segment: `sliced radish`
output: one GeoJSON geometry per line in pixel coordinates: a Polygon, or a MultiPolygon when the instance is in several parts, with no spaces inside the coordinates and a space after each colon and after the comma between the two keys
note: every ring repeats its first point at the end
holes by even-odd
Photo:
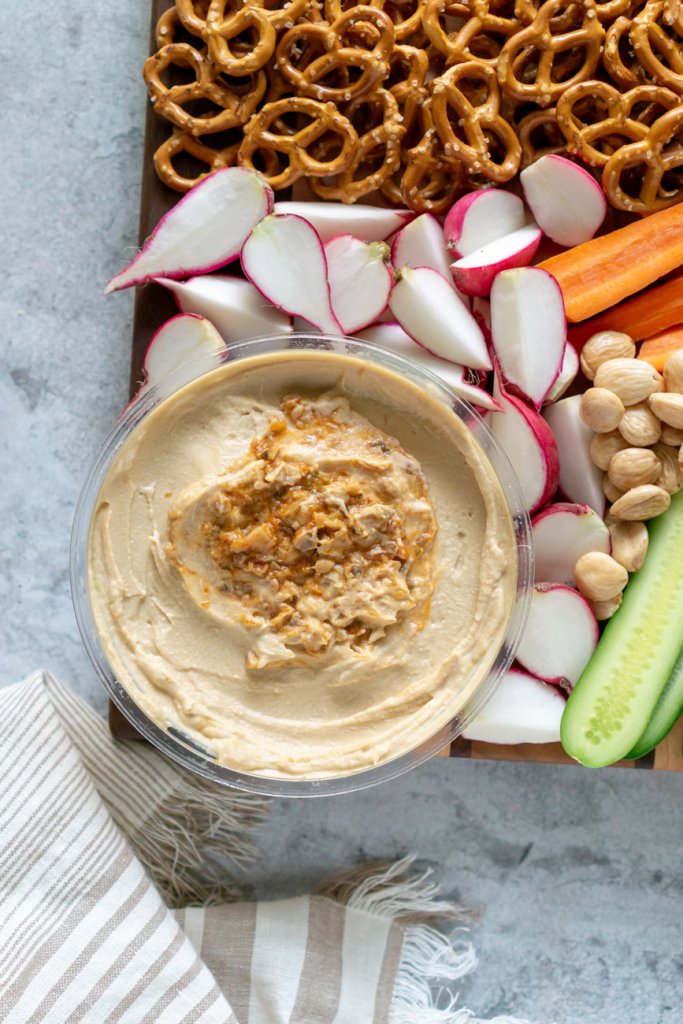
{"type": "Polygon", "coordinates": [[[588,505],[600,516],[604,514],[605,498],[602,488],[603,472],[593,463],[590,453],[590,444],[594,435],[590,428],[583,423],[580,415],[581,395],[574,395],[556,402],[544,409],[543,414],[557,443],[560,463],[559,486],[566,498],[570,501],[588,505]]]}
{"type": "Polygon", "coordinates": [[[350,235],[340,235],[326,242],[324,246],[332,306],[336,317],[345,334],[352,334],[375,321],[386,309],[393,282],[393,273],[388,264],[389,248],[385,242],[366,243],[350,235]]]}
{"type": "Polygon", "coordinates": [[[607,211],[607,204],[603,190],[591,174],[577,164],[557,154],[550,154],[541,157],[522,171],[520,177],[526,200],[543,232],[553,241],[562,246],[571,247],[581,244],[591,239],[602,223],[607,211]]]}
{"type": "Polygon", "coordinates": [[[337,335],[343,332],[333,313],[327,275],[327,266],[323,245],[314,227],[302,217],[290,214],[278,215],[273,214],[260,220],[244,244],[240,256],[243,272],[268,301],[291,316],[300,316],[324,332],[337,335]]]}
{"type": "Polygon", "coordinates": [[[539,409],[558,376],[562,365],[566,340],[566,322],[562,293],[555,279],[545,271],[533,266],[501,272],[495,279],[491,293],[492,337],[495,355],[506,389],[512,388],[539,409]]]}
{"type": "Polygon", "coordinates": [[[468,296],[489,296],[496,275],[505,270],[528,266],[538,248],[542,235],[541,231],[536,225],[530,224],[483,246],[452,264],[451,270],[456,286],[468,296]]]}
{"type": "Polygon", "coordinates": [[[494,387],[494,397],[500,402],[503,411],[493,414],[489,420],[491,430],[505,452],[518,478],[528,511],[533,512],[550,500],[556,491],[559,477],[559,461],[558,450],[552,432],[543,418],[523,402],[514,396],[505,394],[494,387]]]}
{"type": "Polygon", "coordinates": [[[477,368],[490,369],[492,365],[481,329],[470,312],[459,298],[453,287],[441,274],[430,268],[412,268],[405,266],[398,271],[396,281],[389,300],[389,306],[396,319],[410,336],[435,356],[477,368]]]}
{"type": "Polygon", "coordinates": [[[523,201],[512,193],[494,188],[473,191],[460,198],[449,211],[444,221],[444,234],[447,247],[459,257],[465,257],[486,245],[523,227],[525,223],[525,211],[523,201]]]}
{"type": "Polygon", "coordinates": [[[298,202],[282,201],[275,204],[274,213],[279,214],[292,214],[300,216],[309,221],[316,229],[322,241],[327,241],[338,235],[349,234],[365,242],[383,241],[417,216],[412,210],[391,209],[360,204],[348,205],[343,203],[327,202],[298,202]]]}
{"type": "Polygon", "coordinates": [[[570,342],[567,342],[564,353],[561,369],[555,382],[546,397],[544,404],[556,401],[561,398],[573,382],[578,373],[579,367],[579,358],[575,348],[570,342]]]}
{"type": "Polygon", "coordinates": [[[226,344],[269,335],[286,335],[292,332],[291,320],[286,315],[266,301],[259,291],[249,282],[240,278],[217,274],[194,277],[184,282],[178,282],[165,278],[155,278],[157,282],[172,292],[181,311],[207,317],[221,334],[226,344]]]}
{"type": "Polygon", "coordinates": [[[366,328],[356,334],[358,338],[379,345],[411,360],[437,375],[462,398],[479,408],[493,411],[500,409],[500,405],[490,394],[464,380],[465,369],[461,365],[437,358],[420,346],[397,324],[381,323],[366,328]]]}
{"type": "Polygon", "coordinates": [[[192,314],[179,314],[166,321],[154,334],[145,353],[143,364],[145,379],[143,389],[157,384],[189,360],[201,355],[224,350],[225,346],[222,337],[211,323],[203,317],[192,314]]]}
{"type": "Polygon", "coordinates": [[[562,695],[557,689],[534,677],[516,669],[506,672],[497,688],[482,710],[464,731],[463,736],[469,740],[503,744],[560,742],[560,723],[566,702],[562,695]]]}
{"type": "Polygon", "coordinates": [[[571,690],[588,662],[598,642],[599,632],[597,621],[587,601],[575,590],[562,584],[541,583],[534,586],[530,605],[529,614],[517,652],[517,660],[524,669],[546,682],[571,690]]]}
{"type": "Polygon", "coordinates": [[[607,526],[596,512],[586,505],[574,503],[555,503],[541,510],[532,520],[532,532],[535,562],[535,579],[539,582],[556,582],[575,587],[574,568],[579,558],[586,553],[597,551],[609,554],[611,550],[610,534],[607,526]]]}
{"type": "Polygon", "coordinates": [[[443,275],[449,281],[451,277],[450,268],[451,259],[445,244],[443,230],[438,220],[433,215],[426,213],[417,217],[395,235],[391,248],[391,260],[395,267],[409,266],[413,268],[429,267],[443,275]]]}
{"type": "Polygon", "coordinates": [[[488,348],[492,347],[491,324],[491,309],[489,300],[481,297],[474,297],[472,300],[472,312],[483,333],[488,348]]]}
{"type": "Polygon", "coordinates": [[[145,283],[154,277],[180,278],[222,267],[236,258],[253,227],[273,209],[273,192],[261,176],[245,168],[231,167],[209,175],[193,188],[160,220],[141,250],[127,267],[113,278],[105,288],[105,294],[134,285],[145,283]]]}

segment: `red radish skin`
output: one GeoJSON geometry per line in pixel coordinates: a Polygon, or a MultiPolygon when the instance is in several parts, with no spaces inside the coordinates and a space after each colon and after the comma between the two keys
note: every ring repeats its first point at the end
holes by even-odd
{"type": "Polygon", "coordinates": [[[523,227],[526,219],[524,205],[521,199],[512,193],[494,188],[472,191],[459,199],[449,211],[444,221],[444,234],[447,248],[458,257],[465,257],[488,244],[523,227]]]}
{"type": "Polygon", "coordinates": [[[292,333],[292,325],[289,317],[268,303],[253,285],[244,279],[225,275],[214,274],[194,277],[182,282],[164,278],[155,278],[157,282],[171,291],[181,312],[192,313],[205,317],[211,321],[222,336],[226,344],[271,335],[287,335],[292,333]]]}
{"type": "Polygon", "coordinates": [[[576,246],[588,241],[593,237],[605,218],[608,206],[602,188],[589,172],[575,163],[557,154],[549,154],[541,157],[520,173],[520,179],[526,200],[538,224],[546,236],[559,245],[566,247],[576,246]]]}
{"type": "Polygon", "coordinates": [[[541,241],[542,233],[536,225],[527,225],[519,230],[487,244],[452,264],[451,270],[456,287],[466,295],[484,297],[489,295],[495,278],[501,271],[528,266],[531,262],[541,241]]]}
{"type": "Polygon", "coordinates": [[[327,273],[327,264],[323,245],[314,227],[304,218],[291,214],[272,214],[258,223],[244,244],[240,257],[242,268],[246,276],[264,297],[268,301],[289,315],[301,317],[323,332],[336,335],[344,333],[333,312],[327,273]]]}
{"type": "Polygon", "coordinates": [[[519,480],[527,509],[532,514],[552,498],[557,488],[560,468],[558,450],[552,432],[543,418],[521,400],[512,395],[506,394],[498,387],[494,387],[494,397],[500,402],[503,411],[491,415],[488,422],[494,435],[506,454],[519,480]]]}
{"type": "Polygon", "coordinates": [[[350,235],[339,235],[324,243],[324,250],[327,263],[329,286],[333,312],[345,334],[353,334],[377,320],[386,309],[393,282],[393,272],[388,263],[389,247],[385,242],[366,243],[350,235]]]}
{"type": "Polygon", "coordinates": [[[410,337],[433,355],[474,368],[490,369],[492,365],[482,332],[472,315],[459,298],[452,285],[437,272],[429,268],[417,268],[403,267],[396,273],[396,281],[389,300],[389,307],[396,319],[410,337]]]}
{"type": "Polygon", "coordinates": [[[580,416],[581,395],[574,395],[560,400],[546,407],[543,411],[543,416],[550,427],[557,444],[560,463],[559,486],[564,496],[570,501],[588,505],[602,518],[605,507],[605,498],[602,488],[603,472],[593,464],[590,454],[590,444],[594,435],[591,429],[584,424],[580,416]]]}
{"type": "Polygon", "coordinates": [[[275,214],[292,214],[300,216],[312,223],[324,243],[337,235],[350,234],[362,241],[369,242],[383,241],[410,222],[417,216],[414,212],[406,209],[392,209],[361,204],[349,204],[330,202],[313,202],[277,201],[274,208],[275,214]]]}
{"type": "Polygon", "coordinates": [[[222,338],[212,323],[205,318],[194,314],[185,313],[176,315],[165,322],[154,334],[148,346],[143,360],[144,382],[138,394],[148,388],[156,385],[186,362],[203,354],[222,351],[226,348],[222,338]]]}
{"type": "Polygon", "coordinates": [[[531,675],[514,668],[505,673],[499,685],[484,707],[465,730],[462,736],[469,740],[501,744],[540,743],[560,742],[560,724],[566,701],[561,691],[531,675]]]}
{"type": "Polygon", "coordinates": [[[472,300],[472,312],[475,319],[482,331],[488,348],[491,350],[492,346],[491,323],[491,312],[490,303],[488,299],[480,297],[474,297],[472,300]]]}
{"type": "Polygon", "coordinates": [[[559,400],[565,393],[571,385],[578,374],[579,368],[579,357],[573,345],[568,341],[565,348],[561,369],[556,380],[544,401],[544,405],[559,400]]]}
{"type": "Polygon", "coordinates": [[[529,614],[517,652],[517,660],[524,670],[549,684],[558,686],[567,691],[571,691],[587,664],[598,642],[599,630],[597,621],[587,601],[575,590],[562,584],[550,583],[534,584],[529,614]]]}
{"type": "Polygon", "coordinates": [[[557,582],[575,588],[574,566],[582,555],[595,551],[609,554],[611,550],[609,529],[597,513],[587,505],[575,503],[555,503],[541,510],[532,520],[532,533],[535,561],[535,579],[539,582],[557,582]]]}
{"type": "Polygon", "coordinates": [[[536,409],[540,408],[558,377],[563,363],[566,340],[566,321],[561,290],[551,275],[534,266],[500,272],[495,279],[491,292],[491,316],[494,356],[506,391],[513,391],[529,401],[536,409]]]}
{"type": "Polygon", "coordinates": [[[245,168],[232,167],[214,172],[197,184],[160,220],[140,251],[126,268],[114,277],[105,288],[105,294],[135,285],[140,285],[156,277],[177,279],[211,271],[226,265],[237,258],[247,237],[255,225],[273,210],[273,191],[259,174],[245,168]]]}

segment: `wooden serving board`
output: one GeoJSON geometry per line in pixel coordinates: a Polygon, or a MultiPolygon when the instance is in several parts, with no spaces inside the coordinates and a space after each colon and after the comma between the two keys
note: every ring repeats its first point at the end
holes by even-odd
{"type": "MultiPolygon", "coordinates": [[[[139,230],[139,243],[143,243],[161,217],[181,197],[161,183],[156,174],[153,163],[153,154],[170,133],[169,124],[155,115],[150,104],[147,111],[144,145],[139,230]]],[[[142,379],[142,367],[145,352],[153,334],[165,320],[178,312],[170,292],[154,283],[137,289],[134,320],[130,380],[130,397],[135,394],[142,379]]],[[[442,752],[443,756],[477,759],[570,764],[575,763],[565,753],[559,744],[524,744],[507,746],[458,739],[442,752]]],[[[654,752],[636,761],[621,761],[619,767],[683,771],[683,716],[678,724],[654,752]]],[[[118,738],[143,740],[140,735],[114,704],[110,703],[109,721],[112,734],[118,738]]],[[[174,4],[174,0],[152,0],[150,52],[156,51],[154,30],[159,16],[174,4]]],[[[278,192],[279,199],[288,197],[278,192]]]]}

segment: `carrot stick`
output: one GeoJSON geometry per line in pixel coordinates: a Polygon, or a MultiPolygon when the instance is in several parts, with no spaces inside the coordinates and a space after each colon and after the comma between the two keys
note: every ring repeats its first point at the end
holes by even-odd
{"type": "Polygon", "coordinates": [[[661,372],[668,357],[672,352],[683,348],[683,324],[678,324],[676,327],[662,331],[643,341],[638,354],[638,358],[647,361],[656,369],[661,372]]]}
{"type": "Polygon", "coordinates": [[[637,341],[645,339],[679,324],[683,323],[683,273],[679,273],[664,283],[649,289],[634,297],[591,319],[570,327],[568,333],[569,339],[579,352],[588,338],[598,331],[607,330],[623,331],[637,341]]]}
{"type": "Polygon", "coordinates": [[[540,263],[540,267],[553,275],[559,283],[563,293],[568,321],[582,321],[611,307],[683,265],[683,202],[582,244],[540,263]]]}

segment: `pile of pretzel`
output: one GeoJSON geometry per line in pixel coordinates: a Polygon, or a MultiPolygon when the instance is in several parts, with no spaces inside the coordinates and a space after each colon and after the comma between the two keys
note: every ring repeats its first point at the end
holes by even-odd
{"type": "Polygon", "coordinates": [[[371,0],[365,5],[334,0],[178,0],[157,23],[158,51],[147,60],[143,72],[155,110],[175,127],[155,155],[156,172],[168,186],[184,193],[207,172],[235,164],[258,169],[276,190],[286,189],[302,178],[317,197],[350,203],[374,195],[421,212],[442,212],[464,191],[491,183],[508,183],[522,168],[547,152],[572,153],[599,173],[609,202],[619,209],[643,214],[683,200],[683,0],[408,0],[371,0]],[[177,165],[181,153],[192,166],[194,172],[182,174],[177,165]]]}

